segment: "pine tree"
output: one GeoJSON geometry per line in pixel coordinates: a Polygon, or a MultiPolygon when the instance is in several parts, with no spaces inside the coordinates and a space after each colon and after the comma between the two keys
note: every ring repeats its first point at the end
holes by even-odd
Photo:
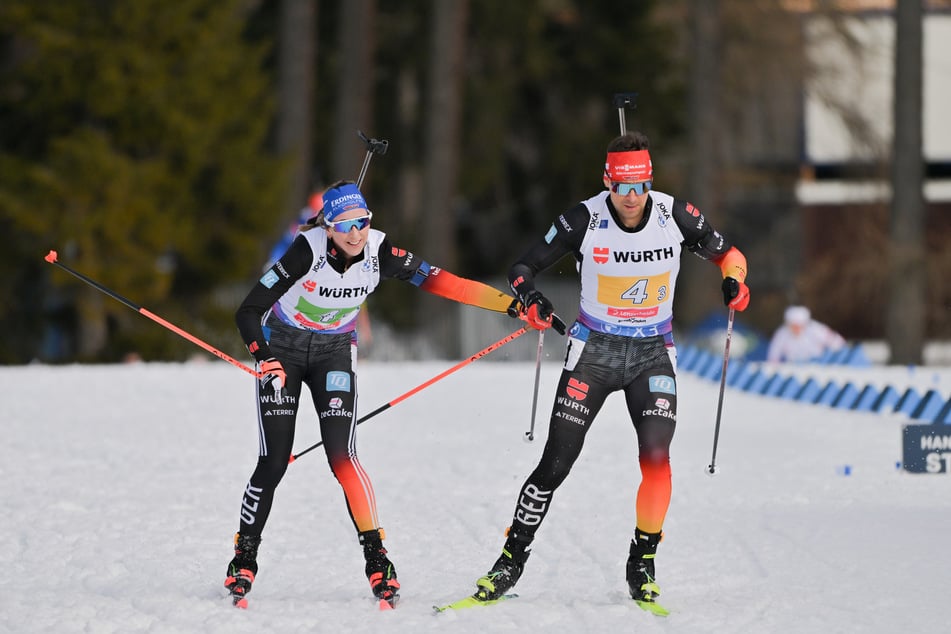
{"type": "MultiPolygon", "coordinates": [[[[204,0],[68,3],[7,0],[0,7],[0,200],[0,229],[13,237],[13,255],[0,262],[2,328],[36,335],[37,316],[52,296],[76,306],[80,324],[77,349],[81,358],[102,359],[121,351],[107,349],[107,325],[118,324],[120,332],[137,330],[154,340],[142,345],[163,356],[180,356],[185,349],[117,303],[112,304],[41,262],[49,248],[59,249],[62,260],[112,289],[173,321],[215,324],[231,317],[207,300],[213,290],[236,280],[246,283],[259,268],[277,209],[284,184],[281,163],[265,149],[273,109],[268,75],[264,72],[265,44],[244,41],[245,1],[204,0]],[[35,289],[25,302],[14,302],[12,294],[26,287],[35,289]]],[[[16,361],[37,353],[24,344],[17,351],[0,351],[0,361],[16,361]]]]}

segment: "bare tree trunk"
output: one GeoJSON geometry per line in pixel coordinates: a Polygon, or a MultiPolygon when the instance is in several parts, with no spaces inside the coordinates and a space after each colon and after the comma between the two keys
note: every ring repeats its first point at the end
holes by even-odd
{"type": "Polygon", "coordinates": [[[890,364],[922,364],[926,322],[926,262],[924,250],[924,229],[926,210],[923,194],[924,169],[922,156],[923,50],[923,18],[921,0],[903,0],[897,3],[896,20],[894,97],[894,126],[890,236],[890,258],[886,324],[886,335],[891,351],[890,364]]]}
{"type": "MultiPolygon", "coordinates": [[[[690,47],[689,118],[692,153],[688,170],[686,193],[676,195],[692,202],[709,215],[715,226],[722,228],[724,224],[718,198],[716,183],[719,147],[718,132],[721,126],[719,101],[720,71],[720,17],[718,0],[690,0],[688,4],[690,25],[690,47]]],[[[677,291],[677,313],[685,325],[702,318],[710,304],[707,296],[714,297],[720,291],[716,278],[711,278],[710,265],[693,256],[686,256],[684,260],[677,291]]]]}
{"type": "Polygon", "coordinates": [[[362,130],[370,137],[385,137],[368,128],[371,123],[372,110],[375,33],[376,0],[347,0],[341,3],[341,21],[338,32],[339,38],[337,45],[340,57],[337,92],[331,180],[343,179],[357,180],[366,149],[357,138],[357,131],[362,130]]]}
{"type": "Polygon", "coordinates": [[[95,360],[105,347],[108,341],[108,330],[107,315],[104,305],[104,296],[98,291],[84,288],[79,294],[76,304],[78,319],[76,354],[80,360],[85,361],[95,360]]]}
{"type": "Polygon", "coordinates": [[[283,0],[280,6],[278,88],[278,112],[276,124],[277,151],[281,154],[290,158],[292,165],[286,200],[287,215],[298,210],[303,204],[311,186],[310,179],[312,160],[312,114],[314,107],[316,54],[317,46],[317,0],[283,0]]]}
{"type": "MultiPolygon", "coordinates": [[[[460,129],[468,4],[467,0],[433,0],[433,22],[426,108],[427,117],[424,138],[424,160],[422,229],[421,233],[427,259],[434,264],[452,271],[457,263],[455,239],[456,225],[454,207],[460,148],[460,129]]],[[[458,344],[446,320],[431,320],[434,314],[448,315],[444,299],[439,307],[429,301],[420,302],[423,319],[446,355],[453,357],[458,355],[458,344]]]]}
{"type": "Polygon", "coordinates": [[[465,50],[465,34],[467,15],[467,0],[434,0],[433,33],[429,72],[426,110],[427,116],[424,138],[424,201],[432,211],[424,215],[423,234],[428,254],[443,267],[452,268],[456,261],[453,206],[459,161],[460,125],[462,105],[462,81],[465,50]]]}
{"type": "MultiPolygon", "coordinates": [[[[413,235],[422,214],[422,168],[420,164],[420,151],[416,135],[404,134],[395,148],[396,157],[395,161],[399,170],[397,190],[398,194],[398,230],[401,235],[413,235]]],[[[400,130],[413,130],[417,129],[420,112],[420,84],[415,66],[403,66],[399,72],[398,88],[396,108],[400,130]]]]}

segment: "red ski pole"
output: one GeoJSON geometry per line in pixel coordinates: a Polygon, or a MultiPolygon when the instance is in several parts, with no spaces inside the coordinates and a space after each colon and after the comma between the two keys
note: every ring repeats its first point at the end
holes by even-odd
{"type": "Polygon", "coordinates": [[[48,262],[57,266],[96,289],[124,304],[139,313],[222,359],[252,375],[259,378],[263,375],[255,370],[173,324],[144,308],[137,305],[71,268],[59,262],[56,250],[51,250],[44,259],[48,262]]]}
{"type": "MultiPolygon", "coordinates": [[[[504,338],[490,345],[423,383],[360,418],[356,424],[358,425],[392,407],[420,391],[499,348],[527,332],[527,327],[523,327],[504,338]]],[[[289,463],[293,463],[297,459],[322,445],[324,441],[320,441],[298,453],[290,456],[289,463]]]]}

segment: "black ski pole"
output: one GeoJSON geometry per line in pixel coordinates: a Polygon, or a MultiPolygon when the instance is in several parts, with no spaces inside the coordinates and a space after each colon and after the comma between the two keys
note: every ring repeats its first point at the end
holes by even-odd
{"type": "Polygon", "coordinates": [[[731,307],[729,310],[724,355],[722,365],[719,393],[716,415],[715,430],[711,462],[705,470],[708,475],[713,476],[719,472],[716,466],[716,457],[721,419],[722,408],[726,382],[731,338],[733,327],[735,313],[735,309],[731,307]]]}
{"type": "Polygon", "coordinates": [[[526,442],[532,442],[534,439],[534,429],[536,417],[541,367],[543,355],[544,335],[544,329],[538,331],[538,342],[536,358],[536,363],[531,415],[529,431],[525,435],[526,442]]]}

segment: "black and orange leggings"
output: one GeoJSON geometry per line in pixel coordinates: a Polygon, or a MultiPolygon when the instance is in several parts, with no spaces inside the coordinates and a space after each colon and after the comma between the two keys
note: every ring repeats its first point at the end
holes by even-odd
{"type": "Polygon", "coordinates": [[[255,394],[258,406],[259,458],[245,489],[240,510],[240,532],[244,535],[260,535],[270,513],[275,491],[287,468],[293,448],[296,417],[301,400],[302,386],[307,385],[319,420],[320,434],[330,468],[343,490],[349,515],[358,533],[379,527],[374,493],[371,481],[358,460],[355,440],[357,388],[353,369],[356,350],[349,333],[328,335],[307,332],[273,323],[273,319],[267,324],[271,329],[270,346],[273,353],[281,362],[287,374],[286,396],[280,404],[271,390],[257,387],[255,394]]]}
{"type": "Polygon", "coordinates": [[[548,436],[540,461],[523,485],[518,498],[511,528],[517,534],[531,539],[547,514],[554,492],[565,479],[581,452],[586,434],[609,394],[622,390],[637,437],[638,456],[642,478],[636,496],[637,527],[648,533],[660,532],[670,503],[671,485],[669,450],[676,426],[676,384],[673,366],[663,338],[639,339],[592,333],[586,342],[570,341],[568,360],[561,375],[550,420],[548,436]],[[570,346],[576,346],[574,362],[570,346]]]}

